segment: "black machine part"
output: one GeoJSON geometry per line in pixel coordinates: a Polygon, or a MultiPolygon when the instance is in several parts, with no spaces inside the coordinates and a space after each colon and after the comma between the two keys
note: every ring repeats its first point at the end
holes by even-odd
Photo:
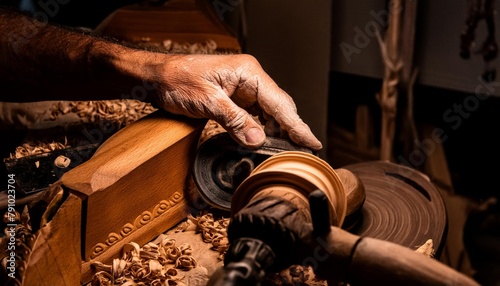
{"type": "Polygon", "coordinates": [[[232,139],[227,132],[223,132],[208,139],[199,146],[196,155],[192,171],[193,179],[202,198],[213,207],[228,211],[231,209],[231,202],[233,194],[239,184],[249,175],[252,170],[266,159],[275,154],[285,151],[300,151],[312,154],[315,152],[307,148],[297,145],[286,139],[274,137],[267,137],[263,145],[257,149],[250,149],[242,146],[232,139]]]}
{"type": "Polygon", "coordinates": [[[49,185],[57,181],[62,175],[91,158],[99,146],[98,144],[90,144],[76,147],[70,147],[45,153],[28,156],[20,158],[11,158],[3,159],[8,173],[16,175],[16,190],[20,192],[18,196],[26,196],[46,190],[49,185]],[[55,159],[60,156],[64,156],[70,163],[66,166],[62,167],[55,164],[55,159]]]}
{"type": "Polygon", "coordinates": [[[298,237],[287,227],[296,217],[299,211],[292,203],[276,197],[267,197],[256,200],[248,205],[233,217],[228,227],[228,235],[230,246],[224,258],[224,267],[212,276],[207,285],[213,286],[248,285],[260,285],[266,274],[281,271],[295,261],[298,237]],[[252,257],[257,257],[256,262],[248,259],[252,257]]]}
{"type": "Polygon", "coordinates": [[[268,270],[272,265],[276,257],[275,256],[271,248],[261,240],[249,237],[243,237],[235,240],[226,253],[225,258],[225,267],[218,270],[212,277],[210,281],[207,285],[228,286],[234,285],[249,286],[259,285],[266,275],[268,270]]]}

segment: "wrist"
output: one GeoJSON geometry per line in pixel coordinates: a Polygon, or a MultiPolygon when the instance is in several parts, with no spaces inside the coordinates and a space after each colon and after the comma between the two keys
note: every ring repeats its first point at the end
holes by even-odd
{"type": "Polygon", "coordinates": [[[168,55],[127,47],[120,44],[99,39],[91,44],[87,57],[92,78],[101,82],[111,88],[121,92],[121,99],[134,99],[142,101],[154,103],[155,94],[158,93],[159,82],[158,78],[160,74],[159,68],[164,64],[168,55]]]}

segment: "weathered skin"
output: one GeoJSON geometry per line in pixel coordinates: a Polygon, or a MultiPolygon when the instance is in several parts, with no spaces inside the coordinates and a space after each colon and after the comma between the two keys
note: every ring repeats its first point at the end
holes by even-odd
{"type": "Polygon", "coordinates": [[[267,131],[273,131],[272,125],[275,120],[281,128],[294,142],[317,151],[323,147],[310,129],[298,116],[296,107],[291,97],[277,85],[263,69],[254,57],[242,54],[224,55],[174,55],[128,47],[108,39],[104,39],[78,30],[72,30],[37,21],[19,13],[0,8],[0,30],[5,32],[0,33],[0,102],[27,102],[51,100],[99,100],[133,98],[154,103],[167,111],[192,117],[213,119],[222,125],[236,140],[245,146],[254,148],[263,144],[265,137],[264,129],[250,115],[256,115],[268,120],[267,131]]]}
{"type": "Polygon", "coordinates": [[[295,142],[317,150],[321,149],[321,143],[314,137],[309,128],[298,116],[296,107],[291,97],[276,84],[264,71],[256,59],[248,55],[207,55],[205,56],[173,56],[166,65],[169,72],[163,73],[167,78],[163,81],[159,81],[158,84],[164,84],[164,96],[158,96],[158,104],[170,112],[182,114],[192,117],[200,117],[214,119],[230,132],[234,138],[245,145],[252,147],[260,146],[265,138],[264,132],[260,124],[256,123],[251,115],[258,115],[262,118],[271,118],[277,121],[290,137],[295,142]]]}

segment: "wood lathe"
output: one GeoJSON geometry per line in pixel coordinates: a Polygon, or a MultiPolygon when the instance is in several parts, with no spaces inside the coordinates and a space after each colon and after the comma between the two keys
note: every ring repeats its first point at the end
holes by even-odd
{"type": "MultiPolygon", "coordinates": [[[[100,263],[111,264],[121,255],[123,248],[131,243],[144,245],[178,224],[190,214],[200,212],[200,206],[214,208],[216,199],[202,205],[199,200],[201,188],[193,188],[193,180],[201,186],[200,176],[194,171],[201,158],[209,158],[210,164],[203,164],[210,174],[208,183],[228,187],[231,203],[231,222],[227,230],[231,247],[237,239],[249,237],[260,240],[269,245],[274,254],[274,266],[263,271],[268,274],[302,262],[316,266],[314,274],[331,282],[348,281],[354,285],[366,285],[375,278],[390,284],[412,281],[413,285],[425,285],[430,282],[440,285],[476,285],[473,281],[433,259],[414,252],[415,247],[430,239],[439,247],[444,241],[446,221],[443,203],[438,194],[426,177],[413,169],[385,162],[370,162],[352,165],[336,170],[307,150],[297,151],[295,146],[286,140],[273,138],[262,150],[245,150],[236,147],[223,132],[198,145],[207,121],[174,116],[162,111],[157,111],[122,129],[102,144],[91,159],[68,172],[46,192],[40,201],[29,207],[33,234],[25,236],[27,249],[17,259],[22,268],[12,285],[81,285],[90,282],[96,270],[91,266],[100,263]],[[309,194],[317,189],[327,189],[327,207],[316,207],[309,213],[309,194]],[[319,245],[313,237],[322,237],[322,247],[330,254],[327,260],[314,264],[313,260],[308,259],[319,245]],[[281,232],[279,241],[267,242],[269,222],[281,232]],[[316,171],[300,166],[312,160],[319,163],[321,171],[313,176],[302,176],[316,171]],[[260,190],[277,187],[286,187],[280,190],[284,195],[274,196],[260,190]],[[298,210],[299,216],[281,217],[288,210],[298,210]],[[289,165],[298,166],[292,175],[283,174],[289,165]],[[274,249],[276,244],[293,247],[294,251],[274,249]],[[261,202],[274,200],[270,209],[263,208],[261,202]],[[268,160],[278,160],[281,164],[268,166],[268,160]],[[318,226],[321,230],[319,236],[313,233],[318,226]],[[299,154],[299,159],[290,157],[290,153],[299,154]]],[[[239,252],[236,242],[226,255],[225,266],[229,267],[239,252]]]]}

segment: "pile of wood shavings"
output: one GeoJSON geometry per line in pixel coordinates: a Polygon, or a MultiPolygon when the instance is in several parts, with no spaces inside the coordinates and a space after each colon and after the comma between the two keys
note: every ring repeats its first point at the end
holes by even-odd
{"type": "Polygon", "coordinates": [[[111,123],[117,123],[119,128],[120,128],[146,115],[151,113],[156,110],[150,103],[128,99],[122,99],[118,100],[88,101],[60,101],[55,103],[50,109],[50,114],[49,118],[52,120],[57,120],[62,115],[73,113],[79,116],[83,122],[98,123],[105,120],[111,123]]]}
{"type": "MultiPolygon", "coordinates": [[[[88,101],[58,101],[53,104],[48,111],[49,113],[49,120],[54,121],[61,120],[62,124],[66,124],[61,118],[66,115],[75,114],[80,120],[76,123],[93,124],[97,125],[105,123],[107,129],[116,131],[137,120],[157,110],[150,104],[136,100],[124,99],[120,100],[88,101]]],[[[71,147],[66,137],[64,137],[64,142],[53,140],[44,140],[42,137],[36,140],[28,139],[15,149],[10,155],[10,159],[16,159],[32,155],[46,153],[71,147]]],[[[76,124],[74,122],[68,124],[76,124]]]]}
{"type": "Polygon", "coordinates": [[[217,51],[217,43],[213,40],[207,40],[203,43],[199,42],[194,43],[182,42],[178,42],[167,39],[160,43],[152,41],[150,38],[145,37],[133,43],[143,48],[153,48],[165,52],[173,54],[215,54],[217,51]]]}
{"type": "Polygon", "coordinates": [[[92,264],[96,272],[88,286],[100,286],[123,285],[131,286],[136,285],[185,285],[181,280],[183,278],[178,270],[189,270],[196,267],[196,262],[191,255],[193,250],[189,244],[176,245],[176,241],[162,234],[158,238],[142,247],[133,242],[127,244],[122,248],[122,259],[114,259],[112,264],[108,265],[97,262],[92,264]]]}
{"type": "Polygon", "coordinates": [[[50,142],[42,142],[44,141],[36,142],[26,142],[19,146],[17,146],[13,153],[10,154],[10,159],[16,159],[28,156],[45,153],[57,150],[60,150],[69,147],[66,136],[63,143],[54,141],[50,142]]]}
{"type": "MultiPolygon", "coordinates": [[[[124,286],[147,285],[185,285],[182,273],[197,267],[197,262],[192,255],[194,250],[188,242],[177,246],[175,239],[169,238],[168,234],[162,234],[154,240],[141,247],[136,243],[133,242],[126,244],[122,250],[122,255],[121,259],[114,259],[112,264],[108,265],[98,262],[93,263],[92,265],[96,272],[92,280],[87,286],[105,286],[120,285],[124,286]]],[[[194,227],[196,232],[200,234],[204,242],[212,244],[212,249],[219,252],[219,259],[222,259],[228,247],[227,232],[228,218],[214,219],[212,214],[206,213],[195,217],[190,214],[187,220],[178,225],[173,231],[176,232],[182,232],[194,227]]]]}
{"type": "Polygon", "coordinates": [[[212,244],[212,249],[218,251],[219,255],[218,259],[223,260],[226,252],[229,247],[229,241],[227,237],[227,227],[229,223],[230,219],[228,218],[215,219],[211,213],[206,213],[199,216],[195,217],[188,215],[188,220],[180,224],[175,230],[175,232],[184,231],[190,227],[190,224],[194,224],[197,233],[200,233],[204,242],[212,244]]]}

